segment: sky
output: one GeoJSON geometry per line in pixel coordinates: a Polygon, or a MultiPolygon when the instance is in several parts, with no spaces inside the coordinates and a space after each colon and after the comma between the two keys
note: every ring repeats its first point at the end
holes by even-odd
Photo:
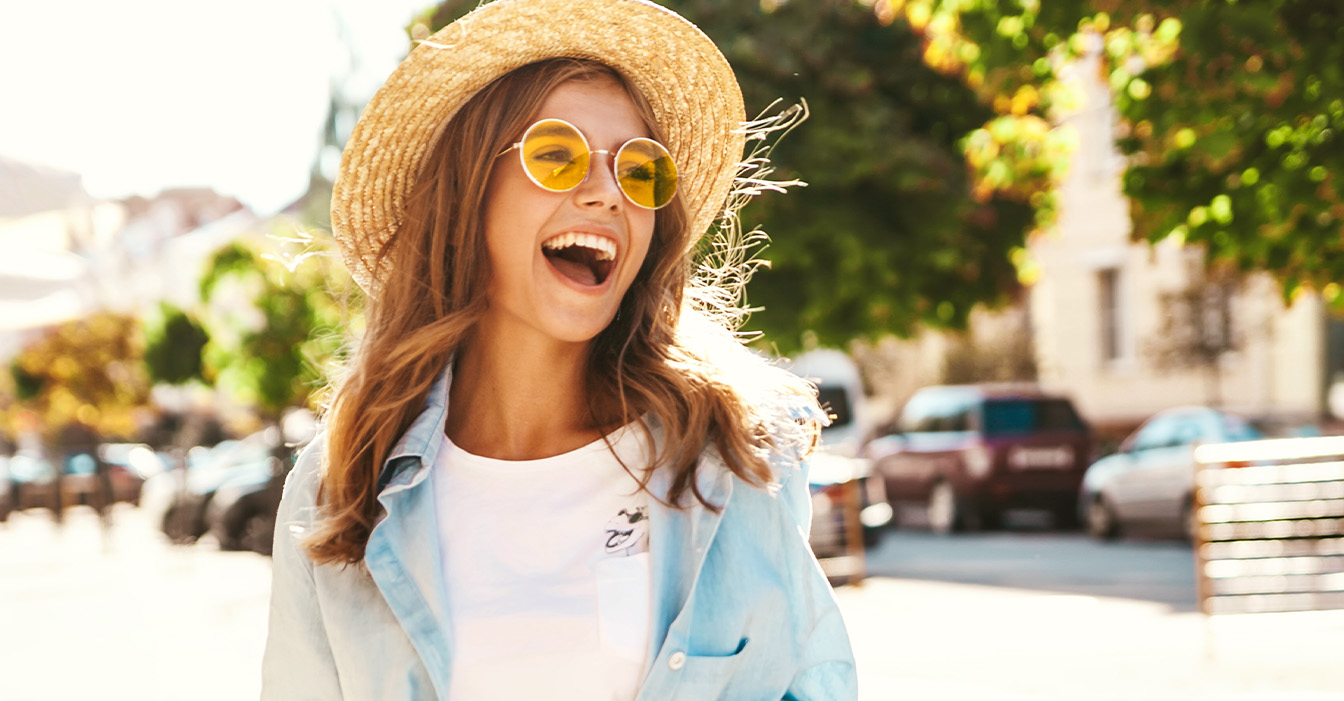
{"type": "Polygon", "coordinates": [[[332,76],[346,76],[353,92],[367,99],[408,49],[404,25],[434,0],[234,0],[222,3],[193,0],[63,0],[56,2],[6,2],[0,12],[0,156],[77,172],[94,197],[110,198],[133,194],[151,196],[165,188],[207,186],[239,199],[260,213],[274,212],[300,196],[307,187],[309,170],[319,149],[332,76]]]}

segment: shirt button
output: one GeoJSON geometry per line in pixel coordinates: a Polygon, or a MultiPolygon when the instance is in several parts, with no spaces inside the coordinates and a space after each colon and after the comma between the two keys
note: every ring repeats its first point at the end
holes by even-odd
{"type": "Polygon", "coordinates": [[[680,670],[685,665],[686,659],[686,655],[682,652],[679,651],[672,654],[668,659],[668,666],[671,670],[676,671],[680,670]]]}

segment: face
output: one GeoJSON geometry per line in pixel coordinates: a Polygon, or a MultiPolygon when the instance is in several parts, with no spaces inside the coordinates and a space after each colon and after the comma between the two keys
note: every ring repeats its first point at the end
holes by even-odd
{"type": "MultiPolygon", "coordinates": [[[[515,148],[495,160],[485,199],[485,236],[492,272],[488,311],[481,330],[517,342],[529,336],[565,343],[586,344],[609,324],[644,261],[654,229],[654,211],[635,206],[624,196],[613,175],[610,155],[593,153],[587,180],[568,192],[551,192],[536,185],[526,176],[515,148]]],[[[544,102],[533,120],[558,117],[577,127],[588,140],[590,149],[615,152],[627,139],[650,136],[629,97],[613,80],[562,83],[544,102]]]]}

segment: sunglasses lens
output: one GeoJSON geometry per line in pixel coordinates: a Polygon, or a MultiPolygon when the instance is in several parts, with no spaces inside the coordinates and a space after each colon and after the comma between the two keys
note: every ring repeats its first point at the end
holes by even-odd
{"type": "Polygon", "coordinates": [[[582,135],[573,127],[565,122],[557,120],[542,120],[531,126],[522,139],[521,152],[523,164],[532,180],[545,189],[560,192],[572,189],[582,182],[588,170],[590,157],[589,149],[582,135]]]}
{"type": "MultiPolygon", "coordinates": [[[[546,119],[538,122],[528,129],[522,140],[520,151],[523,164],[530,178],[541,187],[556,192],[568,191],[578,186],[588,174],[591,155],[587,142],[578,130],[566,122],[555,119],[546,119]]],[[[623,192],[635,205],[656,210],[669,202],[676,193],[678,174],[669,152],[658,142],[645,138],[636,138],[626,143],[615,156],[617,180],[623,192]]]]}
{"type": "Polygon", "coordinates": [[[657,209],[669,203],[676,191],[678,175],[670,153],[659,143],[650,139],[638,138],[627,142],[616,155],[616,171],[620,187],[631,201],[640,206],[650,209],[657,209]]]}

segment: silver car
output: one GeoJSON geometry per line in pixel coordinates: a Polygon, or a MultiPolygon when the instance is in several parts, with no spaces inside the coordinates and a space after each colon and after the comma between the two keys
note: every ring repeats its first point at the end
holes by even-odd
{"type": "Polygon", "coordinates": [[[1160,412],[1149,419],[1122,443],[1118,453],[1104,457],[1092,464],[1084,475],[1079,502],[1082,517],[1090,533],[1097,538],[1113,538],[1125,531],[1138,530],[1190,537],[1193,523],[1194,447],[1198,444],[1221,443],[1260,439],[1264,437],[1260,431],[1238,416],[1207,407],[1183,407],[1160,412]]]}

